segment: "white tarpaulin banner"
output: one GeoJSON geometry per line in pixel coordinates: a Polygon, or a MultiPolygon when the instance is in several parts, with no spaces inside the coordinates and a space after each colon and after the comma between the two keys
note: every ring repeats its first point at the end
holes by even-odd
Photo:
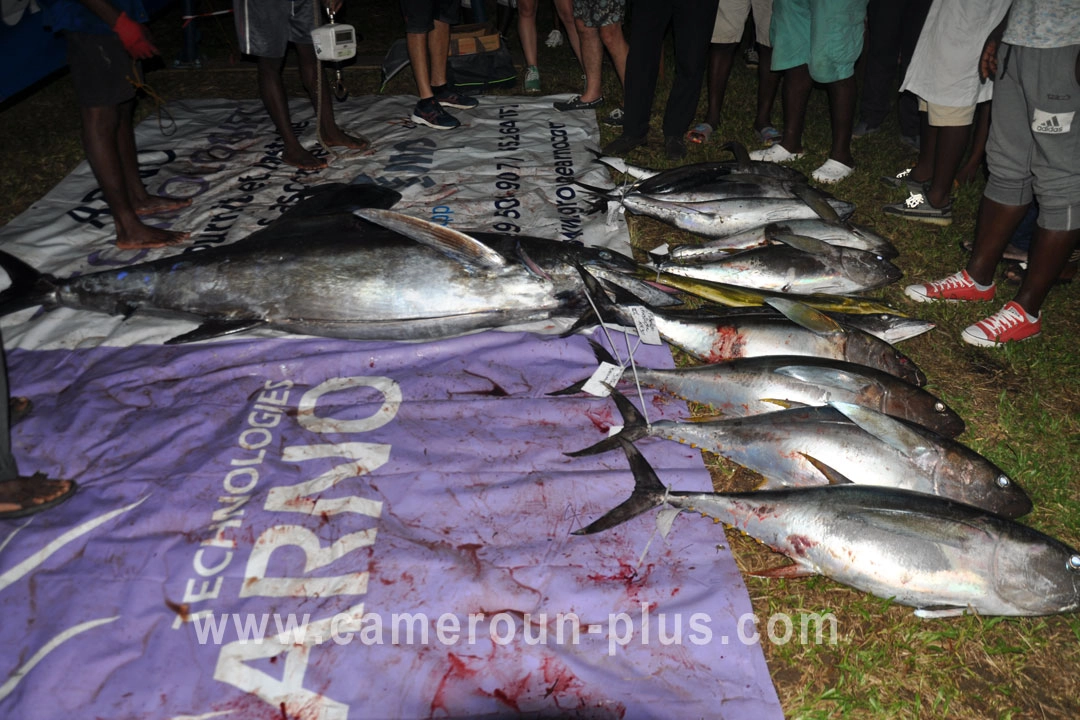
{"type": "MultiPolygon", "coordinates": [[[[76,479],[80,490],[63,505],[25,520],[0,523],[0,611],[8,637],[0,657],[0,717],[218,718],[625,717],[782,717],[760,648],[749,600],[720,528],[696,518],[680,517],[668,538],[655,537],[652,512],[596,537],[569,534],[626,498],[634,482],[617,452],[577,459],[564,454],[602,439],[617,420],[609,399],[547,395],[591,374],[595,362],[585,338],[494,331],[432,343],[364,343],[263,333],[173,347],[160,342],[192,328],[191,322],[140,315],[125,319],[68,308],[41,314],[29,308],[4,319],[12,393],[31,397],[34,410],[11,429],[19,470],[76,479]]],[[[291,207],[304,185],[334,181],[390,184],[405,195],[398,209],[439,222],[626,247],[626,227],[589,218],[571,181],[610,182],[589,160],[595,119],[553,113],[549,101],[486,97],[458,132],[437,133],[405,123],[411,98],[362,99],[338,107],[339,122],[372,138],[375,153],[335,159],[322,173],[299,172],[280,164],[266,114],[256,102],[208,101],[172,106],[177,132],[165,138],[151,121],[138,129],[149,189],[194,198],[194,204],[163,224],[192,231],[194,244],[222,244],[244,236],[291,207]]],[[[110,245],[112,223],[84,165],[0,233],[1,249],[59,276],[183,251],[123,252],[110,245]]],[[[711,481],[696,450],[656,440],[641,445],[663,480],[678,489],[707,490],[711,481]]],[[[683,403],[646,392],[644,409],[653,419],[685,415],[683,403]]],[[[671,366],[668,349],[654,346],[638,355],[642,364],[671,366]]],[[[302,129],[312,118],[298,105],[293,112],[302,129]]]]}

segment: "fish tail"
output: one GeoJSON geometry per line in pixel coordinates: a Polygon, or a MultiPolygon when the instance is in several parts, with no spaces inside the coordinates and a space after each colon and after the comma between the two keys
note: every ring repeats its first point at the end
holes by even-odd
{"type": "Polygon", "coordinates": [[[57,306],[56,292],[57,286],[54,277],[40,272],[16,257],[0,250],[0,266],[10,278],[10,286],[0,293],[0,315],[6,315],[27,308],[41,305],[50,310],[57,306]]]}
{"type": "MultiPolygon", "coordinates": [[[[594,340],[589,339],[589,343],[592,347],[593,351],[598,363],[602,363],[606,362],[610,364],[617,365],[617,361],[608,353],[606,349],[594,340]]],[[[582,392],[585,385],[588,381],[588,377],[571,385],[566,388],[548,393],[549,396],[556,396],[576,394],[582,392]]]]}
{"type": "Polygon", "coordinates": [[[631,442],[646,436],[648,430],[648,426],[644,418],[627,398],[612,387],[611,396],[615,401],[624,421],[624,427],[620,432],[584,449],[565,454],[571,457],[576,457],[597,454],[618,448],[623,441],[631,442]]]}
{"type": "Polygon", "coordinates": [[[667,491],[652,467],[636,447],[630,442],[620,438],[619,443],[626,453],[635,481],[634,491],[628,499],[595,521],[583,528],[572,532],[576,535],[584,535],[596,533],[612,528],[664,503],[667,495],[667,491]]]}

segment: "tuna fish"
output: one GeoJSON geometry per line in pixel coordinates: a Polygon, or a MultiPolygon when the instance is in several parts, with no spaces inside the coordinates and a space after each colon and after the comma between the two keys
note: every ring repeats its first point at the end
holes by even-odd
{"type": "Polygon", "coordinates": [[[962,502],[1007,517],[1018,517],[1030,512],[1032,505],[1024,491],[999,467],[970,448],[917,425],[898,420],[865,407],[834,401],[826,406],[783,410],[759,415],[708,422],[659,421],[648,425],[634,406],[619,392],[611,394],[624,418],[624,430],[588,448],[567,454],[574,456],[593,454],[617,448],[622,439],[630,441],[645,437],[661,437],[713,452],[764,476],[763,490],[837,483],[839,477],[857,483],[877,485],[935,495],[962,502]]]}
{"type": "Polygon", "coordinates": [[[659,265],[659,269],[672,275],[798,295],[823,293],[844,295],[869,291],[897,282],[902,275],[900,269],[881,256],[861,250],[835,246],[808,236],[777,234],[780,245],[768,245],[732,253],[706,261],[686,262],[666,262],[659,265]]]}
{"type": "Polygon", "coordinates": [[[731,252],[761,246],[775,241],[776,235],[787,234],[812,237],[836,246],[847,247],[874,253],[888,259],[898,256],[898,251],[889,240],[877,234],[867,227],[848,222],[832,222],[817,218],[801,220],[791,220],[759,226],[743,232],[719,238],[697,245],[681,245],[670,249],[668,260],[672,262],[707,262],[714,258],[723,256],[731,252]]]}
{"type": "Polygon", "coordinates": [[[588,534],[606,530],[665,503],[679,510],[696,513],[734,527],[790,558],[794,563],[758,575],[794,578],[819,574],[862,591],[915,608],[915,615],[926,618],[972,614],[1009,616],[1036,616],[1077,611],[1080,606],[1080,552],[1025,525],[971,506],[920,493],[856,484],[745,493],[702,493],[666,489],[644,457],[630,443],[622,442],[635,477],[635,490],[628,500],[575,534],[588,534]]]}
{"type": "MultiPolygon", "coordinates": [[[[708,405],[726,417],[742,417],[798,407],[825,405],[831,401],[842,401],[866,407],[925,427],[945,437],[956,437],[966,427],[959,415],[938,398],[920,388],[881,371],[862,365],[820,358],[789,356],[765,356],[684,368],[658,369],[635,366],[629,379],[690,401],[708,405]]],[[[605,349],[590,339],[597,362],[620,365],[605,349]]],[[[579,392],[586,383],[583,381],[552,395],[579,392]]]]}
{"type": "MultiPolygon", "coordinates": [[[[41,274],[9,254],[0,255],[0,264],[12,278],[12,285],[0,295],[0,313],[43,304],[48,309],[61,306],[117,314],[139,311],[194,319],[202,323],[196,330],[170,340],[176,344],[262,327],[311,335],[368,340],[427,340],[557,318],[577,318],[590,309],[578,267],[596,265],[629,273],[637,267],[633,260],[612,251],[537,238],[486,233],[466,234],[382,209],[355,209],[356,205],[389,207],[400,195],[374,186],[343,186],[303,202],[271,225],[233,244],[64,279],[41,274]]],[[[552,323],[547,332],[563,330],[552,323]]]]}

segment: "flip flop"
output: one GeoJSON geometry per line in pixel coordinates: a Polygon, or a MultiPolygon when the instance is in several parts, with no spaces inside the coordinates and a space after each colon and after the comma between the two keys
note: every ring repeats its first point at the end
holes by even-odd
{"type": "Polygon", "coordinates": [[[822,165],[811,174],[812,179],[823,184],[831,184],[836,183],[848,177],[854,172],[854,168],[830,158],[822,165]]]}
{"type": "Polygon", "coordinates": [[[77,485],[74,481],[58,480],[49,480],[40,472],[31,477],[21,477],[0,481],[0,486],[14,486],[12,495],[5,502],[21,506],[15,510],[0,511],[0,520],[19,518],[35,514],[56,506],[70,498],[76,491],[77,485]],[[49,495],[65,483],[69,483],[68,489],[50,500],[34,504],[34,498],[43,495],[49,495]],[[47,488],[49,492],[41,492],[47,488]]]}
{"type": "Polygon", "coordinates": [[[782,134],[775,127],[767,126],[759,130],[754,130],[755,135],[762,145],[770,147],[781,140],[782,134]]]}
{"type": "Polygon", "coordinates": [[[687,132],[685,141],[697,144],[704,144],[710,139],[711,135],[714,131],[713,127],[707,123],[699,123],[687,132]]]}

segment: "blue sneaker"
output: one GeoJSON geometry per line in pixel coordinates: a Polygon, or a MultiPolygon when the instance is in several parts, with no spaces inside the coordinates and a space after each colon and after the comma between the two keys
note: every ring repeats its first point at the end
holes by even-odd
{"type": "Polygon", "coordinates": [[[476,108],[479,104],[477,99],[472,97],[460,94],[447,87],[436,92],[433,98],[442,106],[456,109],[465,110],[476,108]]]}
{"type": "Polygon", "coordinates": [[[445,111],[440,103],[433,98],[419,100],[415,107],[411,119],[415,123],[439,130],[445,130],[454,129],[460,126],[460,121],[445,111]]]}

